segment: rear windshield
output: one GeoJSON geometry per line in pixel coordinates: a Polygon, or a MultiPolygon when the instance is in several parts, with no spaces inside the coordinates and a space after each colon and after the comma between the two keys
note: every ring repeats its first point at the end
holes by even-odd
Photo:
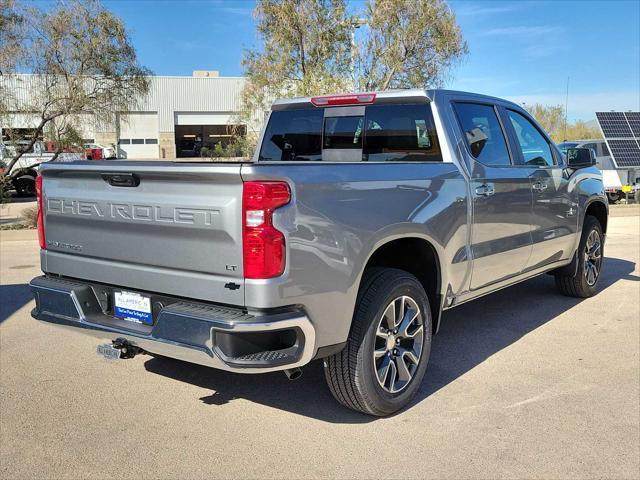
{"type": "Polygon", "coordinates": [[[265,133],[259,156],[259,161],[371,161],[375,162],[394,161],[443,161],[433,121],[431,110],[429,104],[403,105],[371,105],[366,107],[363,115],[333,116],[330,110],[325,118],[325,108],[313,108],[272,112],[265,133]]]}

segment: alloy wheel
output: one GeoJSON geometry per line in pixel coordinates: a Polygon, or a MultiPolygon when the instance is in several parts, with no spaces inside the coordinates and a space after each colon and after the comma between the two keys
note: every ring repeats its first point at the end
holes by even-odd
{"type": "Polygon", "coordinates": [[[586,281],[589,286],[594,286],[596,283],[601,269],[602,261],[602,244],[598,230],[592,230],[587,238],[584,253],[584,273],[586,281]]]}
{"type": "Polygon", "coordinates": [[[422,313],[417,303],[410,296],[401,296],[391,301],[383,313],[377,325],[374,351],[373,356],[374,367],[379,385],[387,392],[395,394],[406,388],[411,381],[418,367],[422,353],[424,337],[424,321],[422,313]]]}

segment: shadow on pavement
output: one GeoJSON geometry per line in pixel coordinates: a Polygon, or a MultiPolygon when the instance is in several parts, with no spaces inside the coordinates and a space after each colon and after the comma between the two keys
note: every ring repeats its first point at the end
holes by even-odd
{"type": "Polygon", "coordinates": [[[7,319],[14,313],[33,299],[31,291],[28,284],[12,284],[10,285],[0,285],[0,323],[4,322],[7,319]]]}
{"type": "Polygon", "coordinates": [[[15,194],[9,198],[7,202],[8,203],[25,203],[34,202],[36,201],[36,197],[19,197],[15,194]]]}
{"type": "MultiPolygon", "coordinates": [[[[434,337],[429,365],[423,384],[411,405],[415,405],[475,367],[494,354],[517,341],[522,337],[580,303],[580,299],[562,296],[555,289],[553,278],[546,274],[460,306],[444,313],[439,334],[434,337]]],[[[221,405],[240,398],[332,423],[366,423],[376,419],[346,409],[334,400],[325,384],[322,362],[316,361],[304,367],[304,375],[295,382],[290,381],[280,372],[258,375],[234,374],[164,358],[153,358],[145,362],[145,368],[150,372],[192,384],[212,391],[210,395],[200,398],[206,404],[221,405]]],[[[640,277],[633,275],[635,263],[618,258],[606,258],[604,272],[600,282],[600,291],[609,288],[620,279],[638,281],[640,277]]]]}

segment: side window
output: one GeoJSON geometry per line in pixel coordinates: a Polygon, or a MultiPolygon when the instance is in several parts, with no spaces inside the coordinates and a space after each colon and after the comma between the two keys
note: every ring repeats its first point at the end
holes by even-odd
{"type": "Polygon", "coordinates": [[[524,164],[532,166],[553,166],[555,163],[550,146],[547,141],[537,128],[524,116],[512,110],[507,110],[508,114],[518,140],[520,148],[524,158],[524,164]]]}
{"type": "Polygon", "coordinates": [[[599,156],[596,143],[590,143],[583,145],[582,148],[587,148],[593,151],[594,156],[599,156]]]}
{"type": "Polygon", "coordinates": [[[363,153],[366,159],[371,162],[390,161],[443,161],[430,107],[424,105],[376,105],[367,107],[365,123],[366,127],[363,153]]]}
{"type": "Polygon", "coordinates": [[[454,107],[472,155],[479,161],[485,165],[500,166],[511,165],[510,159],[504,134],[493,106],[480,104],[466,103],[455,103],[454,107]]]}

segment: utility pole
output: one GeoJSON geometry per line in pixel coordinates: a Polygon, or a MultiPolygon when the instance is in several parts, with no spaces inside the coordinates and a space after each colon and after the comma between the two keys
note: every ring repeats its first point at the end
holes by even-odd
{"type": "Polygon", "coordinates": [[[570,77],[567,77],[566,91],[565,108],[564,129],[564,136],[563,140],[566,141],[567,139],[567,124],[568,108],[569,88],[569,81],[570,77]]]}
{"type": "Polygon", "coordinates": [[[366,19],[362,18],[354,17],[350,19],[349,25],[351,28],[351,70],[352,90],[355,90],[356,86],[356,51],[357,47],[355,35],[357,29],[366,24],[366,19]]]}

